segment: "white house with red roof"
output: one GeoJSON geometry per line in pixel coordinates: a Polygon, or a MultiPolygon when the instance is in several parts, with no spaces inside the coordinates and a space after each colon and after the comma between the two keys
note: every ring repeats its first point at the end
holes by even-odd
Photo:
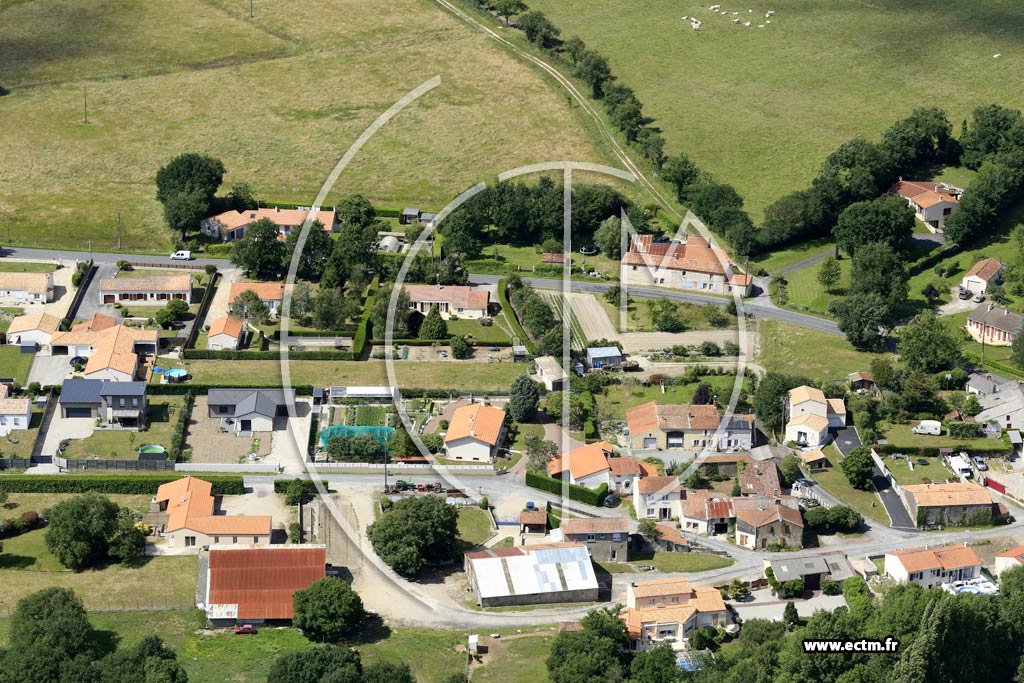
{"type": "MultiPolygon", "coordinates": [[[[296,209],[263,208],[243,211],[227,211],[204,220],[201,225],[201,231],[204,235],[225,241],[230,241],[243,238],[248,225],[265,218],[270,219],[278,228],[279,239],[285,238],[294,229],[301,226],[310,213],[310,210],[296,209]]],[[[335,232],[338,228],[335,210],[318,210],[314,212],[314,220],[321,223],[325,232],[335,232]]]]}
{"type": "Polygon", "coordinates": [[[960,199],[964,191],[960,188],[944,183],[916,181],[906,181],[901,178],[889,191],[905,199],[916,215],[934,234],[943,232],[945,221],[959,209],[960,199]]]}
{"type": "Polygon", "coordinates": [[[1003,271],[1003,263],[995,258],[985,258],[978,261],[962,278],[961,287],[975,294],[985,294],[989,285],[999,281],[1003,271]]]}
{"type": "Polygon", "coordinates": [[[432,307],[436,306],[442,318],[448,321],[451,317],[477,319],[488,316],[489,294],[488,290],[459,285],[414,285],[406,284],[404,289],[410,300],[410,309],[427,315],[432,307]]]}
{"type": "Polygon", "coordinates": [[[634,235],[629,250],[623,255],[621,263],[621,279],[627,284],[646,286],[657,285],[679,289],[728,294],[738,287],[745,296],[750,292],[751,278],[740,277],[726,253],[698,235],[688,235],[686,240],[655,241],[653,235],[634,235]]]}

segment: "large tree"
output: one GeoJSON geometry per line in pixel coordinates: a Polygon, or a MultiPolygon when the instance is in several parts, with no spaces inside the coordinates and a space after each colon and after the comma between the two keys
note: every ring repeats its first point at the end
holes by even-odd
{"type": "Polygon", "coordinates": [[[374,550],[381,559],[398,572],[407,575],[416,575],[430,563],[450,560],[455,557],[458,545],[458,512],[441,498],[430,496],[400,500],[387,510],[366,530],[374,550]]]}
{"type": "Polygon", "coordinates": [[[108,553],[110,558],[126,564],[131,562],[140,556],[145,546],[145,536],[139,527],[132,511],[127,508],[119,508],[115,529],[109,540],[109,548],[108,553]]]}
{"type": "Polygon", "coordinates": [[[594,243],[608,258],[616,260],[621,258],[621,250],[622,226],[620,218],[616,216],[611,216],[601,222],[594,234],[594,243]]]}
{"type": "Polygon", "coordinates": [[[758,386],[753,399],[753,410],[768,431],[780,431],[783,426],[783,402],[789,390],[802,385],[811,384],[811,380],[805,377],[785,375],[773,372],[769,372],[764,375],[758,386]]]}
{"type": "Polygon", "coordinates": [[[889,314],[895,313],[897,308],[906,301],[908,290],[908,273],[901,256],[893,251],[889,245],[881,243],[872,243],[861,246],[853,256],[850,294],[878,294],[890,308],[889,314]]]}
{"type": "MultiPolygon", "coordinates": [[[[311,225],[299,259],[296,274],[299,279],[308,280],[314,282],[320,281],[334,245],[330,235],[319,221],[314,221],[311,225]]],[[[289,234],[282,249],[282,272],[289,271],[298,240],[302,230],[294,229],[289,234]]]]}
{"type": "Polygon", "coordinates": [[[547,669],[552,683],[619,683],[625,678],[624,651],[628,644],[628,636],[625,631],[625,623],[611,610],[593,610],[581,622],[582,630],[563,632],[559,634],[552,646],[547,661],[547,669]]]}
{"type": "Polygon", "coordinates": [[[236,317],[255,325],[264,325],[269,319],[270,315],[270,311],[267,305],[261,300],[259,295],[253,289],[246,289],[236,296],[230,306],[231,313],[236,317]]]}
{"type": "Polygon", "coordinates": [[[522,0],[493,0],[491,7],[497,16],[504,18],[506,26],[508,27],[510,16],[521,13],[528,9],[527,4],[522,0]]]}
{"type": "Polygon", "coordinates": [[[359,194],[353,194],[342,199],[336,207],[336,212],[338,220],[341,225],[352,225],[366,227],[376,224],[377,214],[375,208],[366,198],[359,194]]]}
{"type": "Polygon", "coordinates": [[[510,417],[517,422],[524,422],[532,420],[536,415],[539,405],[540,396],[538,385],[527,375],[523,374],[518,376],[513,382],[510,389],[508,409],[510,417]]]}
{"type": "Polygon", "coordinates": [[[840,248],[852,255],[862,246],[873,243],[882,243],[897,251],[902,251],[912,237],[915,221],[914,212],[903,198],[892,194],[886,194],[874,200],[854,203],[849,206],[840,214],[833,233],[840,248]]]}
{"type": "Polygon", "coordinates": [[[9,619],[8,649],[0,673],[0,681],[15,683],[50,683],[61,680],[60,671],[67,661],[80,657],[90,659],[95,653],[94,632],[81,601],[69,588],[49,587],[20,599],[9,619]]]}
{"type": "Polygon", "coordinates": [[[842,461],[841,468],[848,481],[854,488],[862,490],[871,490],[872,484],[872,475],[874,464],[868,447],[861,446],[850,452],[842,461]]]}
{"type": "Polygon", "coordinates": [[[44,539],[48,550],[66,567],[78,570],[97,564],[107,558],[110,540],[117,530],[119,509],[117,504],[96,493],[87,493],[58,503],[51,509],[44,539]]]}
{"type": "Polygon", "coordinates": [[[901,360],[910,368],[933,372],[946,369],[961,358],[960,341],[946,322],[927,309],[917,315],[905,326],[899,330],[899,351],[901,360]]]}
{"type": "Polygon", "coordinates": [[[234,242],[231,262],[256,277],[263,279],[275,279],[282,270],[282,255],[284,250],[282,244],[278,239],[278,226],[269,218],[262,218],[249,225],[243,238],[234,242]]]}
{"type": "Polygon", "coordinates": [[[518,20],[519,25],[526,35],[527,39],[532,43],[543,49],[551,48],[557,41],[560,31],[544,14],[538,11],[530,11],[521,15],[518,20]]]}
{"type": "Polygon", "coordinates": [[[364,616],[363,604],[359,596],[346,581],[333,577],[326,577],[311,584],[307,589],[295,592],[293,596],[294,610],[293,625],[302,630],[309,640],[324,642],[337,642],[348,629],[356,627],[364,616]]]}
{"type": "Polygon", "coordinates": [[[592,95],[596,100],[604,95],[604,86],[614,78],[606,59],[598,53],[587,49],[576,63],[575,74],[591,87],[592,95]]]}
{"type": "Polygon", "coordinates": [[[359,654],[350,649],[337,647],[330,645],[323,645],[307,650],[282,654],[271,665],[267,678],[267,683],[323,683],[330,676],[330,681],[343,681],[347,683],[360,683],[363,670],[359,654]]]}
{"type": "Polygon", "coordinates": [[[883,329],[891,321],[892,309],[888,302],[876,293],[870,292],[851,295],[844,299],[831,302],[829,309],[830,313],[837,318],[838,326],[852,345],[861,349],[872,350],[879,350],[884,342],[883,329]]]}
{"type": "Polygon", "coordinates": [[[841,278],[842,274],[841,266],[834,256],[829,255],[822,262],[818,270],[817,277],[817,281],[825,288],[826,292],[830,293],[841,278]]]}
{"type": "Polygon", "coordinates": [[[427,315],[423,320],[419,328],[418,335],[420,339],[429,340],[441,340],[448,339],[449,335],[446,321],[442,318],[436,305],[432,305],[427,315]]]}
{"type": "Polygon", "coordinates": [[[223,180],[225,169],[221,161],[212,157],[195,153],[185,153],[176,157],[159,169],[156,175],[156,199],[166,205],[171,198],[177,195],[196,193],[210,205],[223,180]]]}
{"type": "Polygon", "coordinates": [[[189,192],[171,194],[163,204],[165,220],[170,228],[179,233],[183,242],[187,240],[189,233],[199,229],[202,220],[209,213],[209,203],[199,190],[189,192]]]}
{"type": "MultiPolygon", "coordinates": [[[[391,286],[386,286],[377,291],[375,295],[370,319],[373,327],[373,339],[385,339],[388,312],[391,308],[390,300],[392,295],[391,286]]],[[[409,332],[409,325],[410,301],[408,293],[403,287],[398,294],[394,308],[393,329],[393,337],[397,339],[405,337],[409,332]]]]}

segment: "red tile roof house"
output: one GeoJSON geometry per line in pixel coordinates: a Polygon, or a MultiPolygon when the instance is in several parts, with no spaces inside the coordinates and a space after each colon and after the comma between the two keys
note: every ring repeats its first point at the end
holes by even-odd
{"type": "MultiPolygon", "coordinates": [[[[230,241],[244,237],[246,228],[252,223],[265,218],[272,220],[278,227],[279,237],[284,238],[294,229],[302,225],[309,214],[310,210],[294,210],[274,208],[265,208],[252,210],[224,212],[203,221],[201,225],[201,231],[204,235],[225,241],[230,241]]],[[[326,232],[335,232],[338,227],[335,210],[320,210],[315,212],[314,220],[319,221],[326,232]]]]}
{"type": "Polygon", "coordinates": [[[455,411],[444,439],[445,451],[448,458],[461,461],[486,463],[491,461],[503,443],[506,435],[505,412],[497,408],[476,403],[467,406],[463,406],[455,411]]]}
{"type": "Polygon", "coordinates": [[[906,181],[901,178],[898,182],[891,187],[889,192],[904,198],[920,220],[933,232],[943,233],[944,221],[958,210],[963,190],[959,188],[943,183],[912,181],[906,181]]]}
{"type": "Polygon", "coordinates": [[[184,300],[187,304],[192,304],[192,277],[187,274],[174,274],[165,276],[104,278],[100,283],[100,294],[104,304],[143,305],[161,304],[172,299],[184,300]]]}
{"type": "Polygon", "coordinates": [[[197,552],[201,547],[218,544],[245,545],[270,545],[272,518],[268,516],[214,515],[215,498],[212,494],[212,483],[189,476],[161,485],[155,497],[158,511],[166,513],[167,520],[162,529],[167,548],[187,552],[197,552]]]}
{"type": "Polygon", "coordinates": [[[275,316],[280,310],[283,303],[283,298],[286,288],[290,290],[292,286],[276,282],[261,282],[257,283],[247,282],[234,282],[229,291],[229,301],[233,304],[237,297],[244,292],[250,290],[255,292],[275,316]]]}
{"type": "Polygon", "coordinates": [[[435,285],[407,285],[403,287],[410,299],[410,309],[425,315],[429,313],[432,306],[436,306],[441,317],[446,320],[456,317],[460,318],[479,319],[488,315],[489,295],[488,290],[478,290],[468,286],[449,285],[445,286],[435,285]]]}
{"type": "Polygon", "coordinates": [[[201,599],[198,607],[206,611],[208,625],[213,626],[232,626],[238,623],[260,624],[268,622],[290,622],[293,617],[294,594],[326,576],[326,551],[324,546],[288,544],[263,547],[255,546],[211,546],[208,557],[208,570],[200,571],[198,593],[201,599]]]}
{"type": "Polygon", "coordinates": [[[1001,261],[993,258],[986,258],[978,261],[962,278],[961,287],[975,294],[986,294],[988,285],[998,283],[1003,273],[1003,265],[1001,261]]]}
{"type": "Polygon", "coordinates": [[[211,350],[237,350],[244,335],[244,326],[242,320],[229,316],[223,316],[210,321],[207,343],[207,348],[211,350]]]}
{"type": "Polygon", "coordinates": [[[712,245],[700,235],[688,235],[686,241],[654,242],[652,235],[634,235],[628,253],[623,255],[621,263],[621,279],[628,284],[647,286],[658,285],[676,289],[684,289],[713,292],[724,294],[729,293],[736,287],[742,288],[745,295],[749,293],[751,280],[744,277],[739,278],[734,265],[724,251],[712,245]]]}

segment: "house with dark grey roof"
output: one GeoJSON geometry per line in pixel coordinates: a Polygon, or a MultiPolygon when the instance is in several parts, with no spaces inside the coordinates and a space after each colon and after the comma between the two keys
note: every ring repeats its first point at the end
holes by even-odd
{"type": "Polygon", "coordinates": [[[294,389],[272,388],[270,389],[212,389],[207,393],[208,417],[220,419],[221,429],[239,436],[250,436],[254,432],[266,432],[285,428],[289,404],[294,404],[296,395],[294,389]]]}
{"type": "Polygon", "coordinates": [[[68,379],[63,382],[59,402],[62,418],[100,418],[107,424],[130,428],[136,428],[145,424],[148,408],[146,393],[147,383],[138,381],[124,382],[90,379],[68,379]]]}
{"type": "Polygon", "coordinates": [[[971,312],[966,323],[966,329],[976,341],[995,346],[1011,346],[1014,335],[1021,326],[1024,316],[1011,312],[1005,308],[989,303],[980,305],[971,312]]]}

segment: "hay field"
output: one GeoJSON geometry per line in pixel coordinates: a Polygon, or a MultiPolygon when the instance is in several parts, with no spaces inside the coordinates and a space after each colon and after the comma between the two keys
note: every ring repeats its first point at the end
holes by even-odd
{"type": "Polygon", "coordinates": [[[153,178],[160,165],[178,153],[197,150],[221,158],[228,170],[224,185],[246,180],[265,200],[310,202],[341,155],[372,120],[408,91],[438,73],[443,84],[391,122],[355,157],[330,198],[358,190],[381,206],[440,208],[460,191],[507,168],[548,159],[602,160],[564,97],[538,75],[426,0],[393,0],[385,4],[348,0],[256,2],[256,18],[248,19],[248,4],[240,0],[166,0],[160,3],[125,0],[0,0],[0,86],[10,92],[0,98],[0,148],[4,149],[4,171],[0,176],[0,220],[10,220],[16,244],[84,249],[89,238],[94,250],[115,248],[115,212],[121,211],[123,248],[167,252],[171,241],[154,194],[153,178]],[[83,125],[83,91],[88,93],[89,124],[83,125]]]}
{"type": "Polygon", "coordinates": [[[1018,0],[974,0],[968,3],[935,3],[924,0],[749,0],[721,1],[727,17],[710,12],[712,2],[651,0],[529,0],[530,7],[545,12],[561,30],[563,39],[576,34],[608,58],[614,74],[636,91],[648,114],[658,120],[671,151],[683,151],[722,181],[733,183],[744,196],[756,222],[760,222],[764,206],[787,192],[806,186],[829,151],[855,135],[873,137],[917,106],[945,107],[955,130],[974,107],[993,102],[1020,108],[1024,103],[1019,75],[1024,67],[1024,17],[1018,0]],[[700,32],[694,32],[682,16],[692,16],[704,21],[700,32]],[[769,9],[777,11],[763,30],[758,28],[769,9]],[[734,25],[732,11],[753,26],[734,25]]]}

